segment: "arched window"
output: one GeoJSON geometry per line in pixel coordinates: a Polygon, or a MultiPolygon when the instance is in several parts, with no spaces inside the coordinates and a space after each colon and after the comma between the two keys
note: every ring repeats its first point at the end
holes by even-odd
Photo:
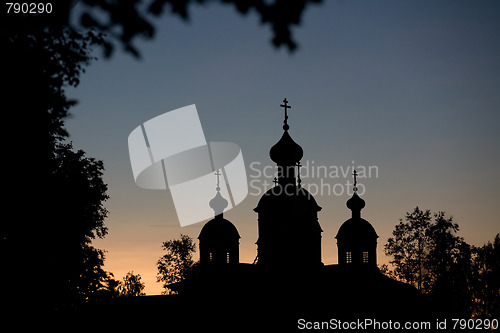
{"type": "Polygon", "coordinates": [[[352,253],[350,252],[346,252],[346,263],[352,263],[352,253]]]}
{"type": "Polygon", "coordinates": [[[230,254],[228,251],[226,254],[226,263],[230,263],[230,254]]]}
{"type": "Polygon", "coordinates": [[[363,252],[363,256],[362,257],[363,263],[368,263],[369,261],[369,253],[367,252],[363,252]]]}
{"type": "Polygon", "coordinates": [[[213,261],[213,254],[211,251],[209,254],[209,262],[212,263],[213,261]]]}

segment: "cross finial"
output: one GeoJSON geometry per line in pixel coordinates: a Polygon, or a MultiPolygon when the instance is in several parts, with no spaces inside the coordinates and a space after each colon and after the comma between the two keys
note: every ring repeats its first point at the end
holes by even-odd
{"type": "Polygon", "coordinates": [[[300,175],[300,169],[302,165],[301,164],[299,160],[296,165],[297,167],[297,181],[298,187],[301,187],[301,183],[302,181],[300,175]]]}
{"type": "Polygon", "coordinates": [[[275,185],[276,187],[278,183],[278,181],[277,177],[274,177],[273,182],[275,185]]]}
{"type": "Polygon", "coordinates": [[[286,98],[283,100],[283,104],[280,104],[280,107],[283,107],[285,110],[285,115],[283,129],[288,131],[289,127],[287,123],[288,116],[287,109],[292,107],[288,105],[288,102],[286,98]]]}
{"type": "Polygon", "coordinates": [[[220,191],[220,181],[219,176],[221,175],[220,170],[221,169],[217,169],[215,174],[217,177],[217,185],[216,190],[219,191],[220,191]]]}
{"type": "Polygon", "coordinates": [[[353,188],[354,192],[357,192],[357,177],[358,175],[355,169],[353,173],[354,181],[354,186],[353,188]]]}

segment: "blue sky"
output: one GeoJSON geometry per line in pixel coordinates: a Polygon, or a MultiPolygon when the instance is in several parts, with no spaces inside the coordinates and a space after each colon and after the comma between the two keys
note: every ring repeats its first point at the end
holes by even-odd
{"type": "MultiPolygon", "coordinates": [[[[157,20],[157,36],[150,42],[137,41],[143,58],[137,60],[119,50],[110,61],[101,58],[89,66],[78,88],[69,90],[69,95],[79,100],[66,124],[74,146],[85,150],[89,155],[103,160],[110,198],[107,203],[109,235],[94,245],[108,250],[106,268],[120,278],[130,271],[143,275],[148,293],[160,293],[160,285],[155,282],[155,262],[161,254],[161,242],[187,233],[196,239],[203,223],[181,228],[177,221],[169,191],[142,190],[134,184],[128,154],[127,137],[135,127],[159,114],[191,104],[196,104],[207,141],[232,141],[241,147],[249,177],[254,174],[249,164],[272,165],[267,152],[282,134],[283,112],[279,105],[285,96],[293,107],[289,114],[290,134],[304,149],[303,164],[307,161],[326,166],[377,165],[379,176],[358,180],[366,186],[364,217],[372,223],[380,236],[378,248],[379,263],[387,262],[382,249],[398,219],[418,205],[421,209],[444,210],[461,226],[460,234],[471,244],[482,245],[500,231],[498,211],[500,177],[495,173],[499,167],[500,121],[500,4],[496,1],[327,1],[306,10],[300,27],[293,30],[300,47],[294,54],[271,47],[271,29],[260,24],[255,12],[243,18],[227,5],[192,6],[189,24],[170,16],[157,20]]],[[[335,233],[351,212],[344,205],[349,196],[321,195],[315,197],[323,209],[318,218],[323,229],[323,262],[336,263],[335,233]]],[[[225,214],[238,228],[242,237],[240,245],[241,262],[253,262],[257,234],[256,214],[252,211],[260,197],[249,195],[242,204],[225,214]]],[[[318,183],[320,179],[304,179],[304,183],[318,183]]]]}

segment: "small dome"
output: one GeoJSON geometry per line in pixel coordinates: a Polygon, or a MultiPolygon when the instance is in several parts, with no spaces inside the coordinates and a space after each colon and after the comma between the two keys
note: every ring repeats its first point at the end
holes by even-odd
{"type": "Polygon", "coordinates": [[[215,242],[228,240],[233,239],[239,239],[240,236],[234,224],[226,219],[222,218],[214,218],[206,223],[203,227],[198,238],[199,240],[205,239],[209,239],[215,242]]]}
{"type": "Polygon", "coordinates": [[[216,216],[222,213],[224,210],[228,205],[228,201],[224,198],[222,196],[218,190],[217,193],[214,198],[210,200],[209,205],[214,211],[216,216]]]}
{"type": "Polygon", "coordinates": [[[355,191],[353,195],[346,203],[347,206],[350,210],[355,211],[359,211],[365,207],[365,201],[361,198],[358,196],[356,192],[355,191]]]}
{"type": "Polygon", "coordinates": [[[273,161],[279,165],[294,165],[302,159],[303,155],[303,151],[302,147],[293,140],[289,134],[286,129],[278,142],[270,149],[270,157],[273,161]]]}
{"type": "Polygon", "coordinates": [[[271,208],[279,211],[281,207],[288,209],[295,206],[314,211],[320,211],[322,208],[317,203],[315,199],[308,191],[301,187],[293,186],[274,186],[261,196],[257,207],[253,210],[257,212],[262,209],[271,208]]]}
{"type": "Polygon", "coordinates": [[[376,231],[370,223],[364,219],[360,218],[351,218],[344,222],[339,229],[337,234],[335,238],[338,239],[349,239],[358,238],[363,239],[370,238],[374,239],[378,238],[376,231]]]}

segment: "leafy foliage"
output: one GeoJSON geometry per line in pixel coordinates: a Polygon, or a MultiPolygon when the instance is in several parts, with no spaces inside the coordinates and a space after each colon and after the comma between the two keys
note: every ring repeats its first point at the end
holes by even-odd
{"type": "MultiPolygon", "coordinates": [[[[10,193],[11,209],[19,213],[11,223],[2,224],[0,231],[0,245],[5,271],[16,272],[15,289],[20,294],[37,289],[38,299],[44,302],[45,308],[57,308],[61,306],[71,306],[93,299],[105,289],[110,275],[102,269],[104,258],[104,251],[96,249],[91,245],[92,239],[105,237],[107,231],[104,221],[108,213],[103,203],[108,199],[107,186],[102,179],[104,167],[102,162],[86,156],[85,152],[73,148],[72,144],[63,142],[68,135],[64,127],[64,120],[68,115],[69,110],[76,102],[69,99],[64,92],[67,86],[77,86],[84,66],[92,60],[90,45],[100,43],[102,37],[92,32],[81,34],[63,27],[33,31],[28,26],[26,31],[0,35],[3,53],[2,79],[8,101],[5,105],[4,114],[10,118],[9,123],[22,125],[21,137],[26,137],[25,152],[35,152],[41,155],[38,159],[24,160],[22,155],[16,170],[20,176],[16,178],[15,189],[19,189],[27,200],[19,200],[15,193],[10,193]]],[[[24,146],[18,141],[19,148],[24,146]]]]}
{"type": "Polygon", "coordinates": [[[56,141],[64,139],[68,134],[64,127],[64,120],[68,115],[70,107],[75,105],[76,101],[68,99],[65,93],[65,88],[69,86],[76,87],[79,83],[79,76],[84,70],[84,66],[94,59],[91,55],[91,45],[98,45],[103,42],[102,35],[92,31],[82,34],[66,27],[57,29],[49,28],[32,34],[16,33],[1,36],[0,43],[2,44],[3,58],[2,80],[4,84],[6,95],[12,103],[7,104],[5,110],[14,122],[30,125],[36,130],[43,130],[43,133],[34,132],[38,140],[32,143],[41,145],[42,150],[53,149],[56,141]],[[48,141],[40,141],[42,134],[48,141]]]}
{"type": "Polygon", "coordinates": [[[72,12],[73,5],[70,1],[61,2],[54,6],[54,12],[48,15],[17,17],[3,13],[0,18],[3,22],[2,31],[22,31],[26,32],[41,31],[49,27],[58,28],[66,25],[76,32],[81,28],[92,28],[110,37],[101,44],[106,56],[110,56],[116,43],[120,44],[125,50],[135,56],[139,56],[139,51],[134,44],[134,40],[138,37],[149,39],[153,38],[155,33],[154,19],[169,11],[174,16],[179,17],[185,21],[189,21],[189,10],[194,4],[202,5],[218,2],[232,6],[240,15],[247,15],[251,12],[255,12],[260,19],[261,24],[270,26],[272,33],[272,44],[276,47],[285,47],[292,51],[297,48],[297,43],[294,39],[291,30],[292,26],[301,24],[301,15],[310,4],[318,3],[322,0],[278,0],[272,1],[256,0],[138,0],[118,1],[112,0],[80,0],[79,5],[82,10],[78,12],[72,12]]]}
{"type": "Polygon", "coordinates": [[[429,238],[427,232],[430,225],[431,217],[430,210],[422,211],[417,206],[412,213],[407,213],[405,218],[406,222],[401,219],[393,232],[393,237],[389,238],[385,247],[385,254],[394,258],[390,263],[395,266],[394,273],[399,279],[411,284],[417,284],[420,290],[422,286],[422,276],[428,249],[429,238]]]}
{"type": "Polygon", "coordinates": [[[500,234],[497,234],[493,242],[489,242],[481,247],[474,249],[472,268],[473,275],[472,286],[472,295],[474,302],[474,315],[492,318],[500,318],[500,234]]]}
{"type": "Polygon", "coordinates": [[[143,296],[145,295],[144,291],[145,285],[141,280],[140,274],[133,274],[133,272],[128,272],[121,282],[119,286],[120,296],[130,297],[135,296],[143,296]]]}
{"type": "Polygon", "coordinates": [[[192,258],[192,255],[196,250],[195,244],[192,238],[186,235],[181,234],[181,238],[167,241],[163,243],[163,248],[166,252],[157,262],[158,273],[157,276],[157,281],[163,283],[163,288],[165,288],[165,293],[173,293],[168,287],[169,284],[180,282],[189,276],[195,266],[195,263],[192,258]]]}
{"type": "Polygon", "coordinates": [[[496,236],[494,243],[490,243],[478,248],[467,244],[462,237],[458,236],[459,226],[454,222],[452,217],[446,217],[444,212],[431,214],[430,210],[423,211],[416,207],[414,211],[406,214],[405,221],[401,220],[393,232],[393,237],[389,238],[385,246],[385,253],[392,257],[391,264],[395,269],[391,271],[387,265],[381,266],[381,271],[389,277],[411,284],[427,295],[435,306],[440,309],[442,315],[466,318],[471,316],[498,317],[500,310],[499,296],[500,292],[500,235],[496,236]]]}
{"type": "MultiPolygon", "coordinates": [[[[82,302],[117,296],[120,286],[111,273],[104,271],[105,252],[92,246],[92,240],[104,237],[107,233],[104,221],[108,213],[103,204],[108,198],[106,185],[102,179],[104,167],[102,162],[86,156],[85,152],[73,149],[72,144],[65,141],[69,134],[63,124],[75,102],[67,97],[65,90],[68,86],[76,87],[86,66],[93,60],[92,46],[102,47],[106,56],[110,56],[117,43],[134,56],[140,56],[134,42],[139,36],[151,40],[155,31],[153,20],[169,9],[173,15],[188,20],[189,9],[194,3],[205,4],[210,0],[191,1],[187,0],[80,0],[81,11],[71,11],[77,1],[54,1],[52,14],[28,15],[14,15],[0,11],[0,43],[2,50],[2,87],[6,102],[2,108],[5,124],[12,124],[20,131],[15,145],[6,145],[14,151],[5,152],[5,156],[18,156],[20,151],[36,152],[42,156],[35,158],[25,152],[16,162],[15,186],[6,186],[10,191],[6,205],[18,215],[0,226],[0,260],[7,274],[2,274],[0,282],[15,301],[36,291],[39,308],[56,309],[62,306],[74,306],[82,302]],[[21,137],[27,137],[26,144],[21,142],[21,137]]],[[[273,28],[273,43],[276,47],[285,46],[291,51],[297,47],[289,28],[299,24],[302,13],[309,4],[320,0],[269,1],[257,0],[225,0],[218,1],[232,5],[240,15],[255,11],[264,23],[273,28]]],[[[159,261],[159,270],[163,275],[158,278],[166,283],[182,279],[193,265],[190,253],[195,251],[188,241],[176,248],[175,242],[164,247],[173,251],[171,256],[159,261]],[[182,245],[187,254],[182,254],[182,245]]],[[[127,275],[124,286],[127,294],[142,294],[140,276],[127,275]]]]}
{"type": "Polygon", "coordinates": [[[51,165],[48,180],[51,185],[46,194],[49,199],[46,205],[51,228],[38,228],[38,236],[43,243],[39,243],[39,249],[47,254],[43,263],[46,269],[50,269],[50,280],[49,285],[56,282],[52,287],[53,294],[58,294],[68,302],[77,301],[86,301],[93,298],[92,294],[100,291],[108,276],[102,268],[104,261],[104,252],[93,247],[90,242],[97,237],[102,239],[108,232],[103,222],[109,213],[103,204],[108,198],[107,192],[107,186],[102,179],[103,163],[92,158],[88,158],[82,150],[74,151],[72,144],[57,144],[50,159],[51,165]]]}

